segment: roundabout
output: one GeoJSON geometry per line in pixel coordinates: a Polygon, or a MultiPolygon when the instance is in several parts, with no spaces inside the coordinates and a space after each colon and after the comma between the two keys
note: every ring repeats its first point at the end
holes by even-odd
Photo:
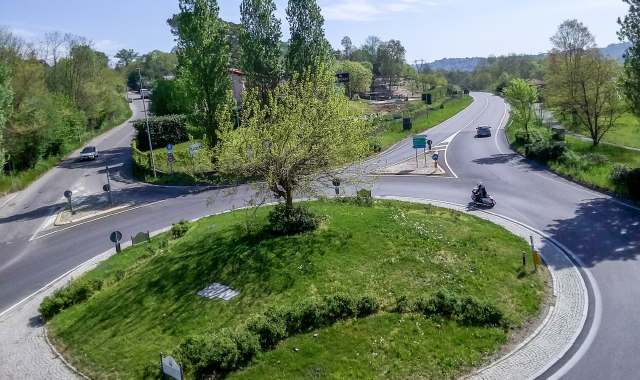
{"type": "MultiPolygon", "coordinates": [[[[634,378],[636,370],[633,356],[640,334],[635,327],[640,310],[640,298],[635,291],[640,282],[635,274],[640,268],[636,260],[639,243],[638,208],[567,181],[522,158],[511,151],[501,130],[505,126],[507,109],[502,99],[488,94],[474,93],[476,101],[463,112],[426,133],[436,146],[446,147],[440,158],[448,175],[435,177],[409,176],[380,176],[372,189],[373,196],[381,198],[392,197],[417,200],[431,199],[443,204],[465,208],[471,188],[481,179],[498,204],[491,212],[481,212],[533,233],[539,230],[536,245],[557,253],[541,252],[548,264],[558,257],[554,279],[556,303],[537,332],[517,350],[477,373],[478,378],[564,378],[571,379],[594,378],[634,378]],[[492,125],[492,137],[475,140],[475,126],[492,125]],[[578,298],[565,304],[558,304],[565,289],[573,289],[563,294],[578,298]],[[517,353],[528,348],[536,350],[524,356],[531,362],[523,363],[517,353]],[[569,273],[565,286],[558,282],[563,272],[569,273]],[[513,377],[506,375],[506,370],[527,372],[513,372],[513,377]],[[553,323],[556,316],[562,323],[553,323]],[[559,318],[566,311],[567,318],[559,318]]],[[[29,285],[17,288],[0,309],[0,340],[12,345],[0,344],[0,351],[6,359],[0,368],[0,373],[21,378],[48,378],[36,374],[45,374],[50,378],[74,378],[57,359],[37,360],[50,355],[42,338],[43,330],[37,319],[37,305],[46,292],[64,283],[64,275],[77,277],[83,263],[110,248],[107,235],[116,228],[130,237],[143,230],[156,231],[182,219],[192,219],[242,206],[245,195],[241,192],[234,198],[203,207],[208,194],[161,196],[145,207],[82,224],[36,232],[34,240],[13,241],[22,253],[10,261],[0,262],[0,270],[24,271],[29,285]],[[14,376],[17,367],[24,369],[24,375],[14,376]],[[68,271],[77,267],[75,274],[68,271]]],[[[398,163],[415,155],[408,142],[399,144],[377,158],[378,162],[398,163]]],[[[41,224],[43,219],[33,219],[33,224],[41,224]]]]}

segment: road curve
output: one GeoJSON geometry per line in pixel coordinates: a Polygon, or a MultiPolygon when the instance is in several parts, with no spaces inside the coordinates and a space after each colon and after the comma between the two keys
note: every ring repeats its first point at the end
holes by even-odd
{"type": "MultiPolygon", "coordinates": [[[[497,201],[496,212],[540,230],[573,251],[596,282],[588,283],[589,297],[589,315],[584,329],[573,348],[540,378],[549,378],[555,373],[563,373],[565,379],[581,379],[636,378],[635,350],[640,344],[640,331],[634,327],[640,322],[640,296],[635,290],[640,284],[640,265],[637,261],[640,231],[639,210],[620,201],[565,180],[524,159],[512,151],[500,130],[506,122],[506,106],[501,98],[485,93],[472,93],[476,101],[464,111],[427,133],[436,145],[446,141],[446,177],[381,176],[372,190],[373,195],[427,198],[462,204],[469,200],[470,190],[480,179],[497,201]],[[481,124],[492,125],[493,137],[480,139],[474,138],[475,126],[481,124]],[[594,302],[599,289],[602,301],[594,302]],[[601,322],[596,310],[601,310],[601,322]]],[[[0,236],[13,236],[9,245],[6,239],[0,241],[0,313],[15,303],[70,269],[111,247],[108,237],[110,232],[118,228],[126,238],[142,231],[161,229],[182,218],[191,219],[244,204],[246,194],[240,193],[233,198],[220,199],[208,208],[203,206],[210,193],[190,195],[183,191],[169,190],[165,193],[148,187],[141,187],[139,196],[149,197],[140,208],[65,228],[39,228],[55,201],[49,201],[49,206],[40,206],[35,214],[27,209],[10,213],[0,207],[0,236]]],[[[391,164],[413,156],[413,148],[404,141],[377,159],[391,164]]],[[[44,186],[40,181],[60,181],[58,173],[52,172],[32,186],[34,195],[44,186]]],[[[114,140],[131,138],[124,126],[111,135],[114,140]]]]}

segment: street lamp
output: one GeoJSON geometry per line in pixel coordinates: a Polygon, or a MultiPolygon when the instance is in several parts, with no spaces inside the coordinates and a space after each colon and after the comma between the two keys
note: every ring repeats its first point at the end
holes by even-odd
{"type": "Polygon", "coordinates": [[[142,92],[142,82],[140,68],[135,68],[138,70],[140,83],[140,92],[142,97],[143,103],[143,108],[145,115],[147,133],[149,142],[149,146],[151,154],[152,163],[153,171],[154,178],[157,178],[156,171],[155,161],[152,146],[149,127],[148,117],[146,109],[146,105],[143,93],[142,92]]]}

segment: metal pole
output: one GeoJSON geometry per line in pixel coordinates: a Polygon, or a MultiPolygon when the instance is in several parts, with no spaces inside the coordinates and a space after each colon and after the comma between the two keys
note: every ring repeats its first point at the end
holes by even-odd
{"type": "Polygon", "coordinates": [[[110,182],[109,169],[107,165],[106,169],[107,173],[107,177],[109,192],[108,190],[109,200],[112,207],[113,205],[113,201],[111,191],[110,182]]]}
{"type": "Polygon", "coordinates": [[[142,85],[141,72],[139,67],[138,69],[139,73],[141,94],[143,103],[143,109],[145,114],[146,126],[148,137],[149,146],[151,155],[152,165],[154,178],[157,178],[155,162],[150,134],[148,119],[148,117],[146,109],[146,105],[144,97],[144,95],[142,92],[142,85]]]}

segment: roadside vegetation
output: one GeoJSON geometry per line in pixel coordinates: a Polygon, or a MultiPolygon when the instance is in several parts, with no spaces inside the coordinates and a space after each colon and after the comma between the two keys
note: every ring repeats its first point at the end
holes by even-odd
{"type": "Polygon", "coordinates": [[[112,257],[45,301],[40,310],[48,323],[49,335],[66,358],[92,379],[153,377],[158,375],[158,353],[170,354],[187,366],[187,379],[204,378],[212,374],[229,378],[298,378],[322,375],[365,378],[386,376],[446,379],[459,376],[480,365],[505,342],[511,332],[529,318],[538,314],[545,291],[540,275],[522,267],[520,253],[529,249],[527,243],[494,224],[461,213],[432,206],[361,198],[339,198],[294,206],[302,211],[283,219],[285,205],[235,211],[189,223],[184,221],[175,225],[173,230],[112,257]],[[237,296],[228,301],[206,299],[195,294],[215,281],[240,291],[237,296]]]}
{"type": "MultiPolygon", "coordinates": [[[[634,115],[636,98],[620,96],[621,92],[629,95],[628,89],[634,86],[630,77],[630,62],[625,63],[624,70],[613,60],[602,55],[595,45],[595,39],[586,26],[576,20],[567,20],[559,26],[551,40],[553,47],[546,59],[546,86],[540,93],[535,84],[513,79],[504,89],[505,98],[512,105],[511,112],[513,124],[507,131],[509,140],[516,149],[530,158],[548,166],[558,173],[593,186],[625,195],[634,200],[640,200],[640,151],[601,143],[612,140],[628,146],[637,145],[638,118],[634,115]],[[539,101],[539,97],[543,98],[545,107],[551,109],[564,128],[542,127],[540,119],[535,122],[533,104],[539,101]],[[564,129],[581,134],[586,138],[565,137],[564,129]],[[625,91],[621,91],[619,81],[622,81],[625,91]]],[[[633,52],[626,58],[633,57],[633,52]]]]}

